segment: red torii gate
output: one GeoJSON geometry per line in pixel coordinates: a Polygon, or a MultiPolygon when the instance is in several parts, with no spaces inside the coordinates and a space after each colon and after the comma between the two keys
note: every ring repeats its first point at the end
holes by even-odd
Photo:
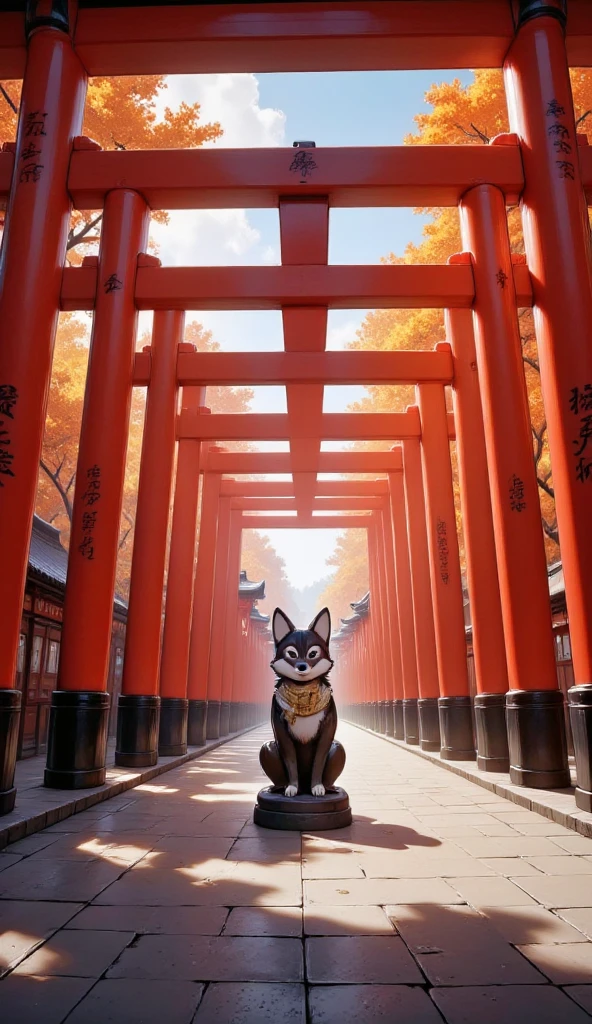
{"type": "MultiPolygon", "coordinates": [[[[289,497],[290,526],[363,526],[368,529],[372,606],[367,618],[373,684],[364,691],[358,650],[347,703],[376,705],[372,727],[394,731],[452,758],[474,757],[449,440],[456,435],[479,696],[475,703],[479,764],[497,770],[509,762],[512,781],[538,787],[568,784],[561,692],[557,688],[541,527],[516,310],[533,305],[555,486],[576,684],[570,695],[575,733],[579,807],[592,809],[589,707],[592,703],[592,462],[588,425],[592,408],[592,279],[586,199],[592,192],[592,155],[575,127],[567,62],[589,65],[592,54],[592,8],[583,0],[571,0],[568,22],[562,0],[387,2],[204,4],[144,8],[39,0],[27,12],[0,15],[0,77],[24,77],[17,142],[0,153],[0,192],[9,196],[0,299],[0,524],[5,543],[0,589],[5,638],[0,653],[0,811],[11,810],[19,701],[14,681],[22,596],[56,320],[59,310],[93,310],[93,329],[74,507],[59,684],[52,705],[46,784],[68,787],[92,786],[104,778],[107,658],[131,387],[149,384],[118,745],[119,763],[150,764],[156,755],[159,707],[163,750],[179,742],[179,722],[187,712],[196,739],[230,729],[235,624],[241,528],[288,525],[273,509],[289,497]],[[80,135],[87,75],[193,71],[361,69],[452,66],[505,66],[513,132],[484,147],[351,148],[256,151],[105,153],[80,135]],[[460,205],[464,251],[443,266],[327,266],[329,206],[418,205],[460,205]],[[280,210],[282,267],[170,268],[145,253],[150,209],[271,206],[280,210]],[[447,343],[432,353],[325,353],[327,309],[370,306],[445,308],[447,343]],[[282,309],[284,353],[197,354],[181,342],[186,309],[282,309]],[[323,414],[326,383],[414,383],[418,404],[400,415],[323,414]],[[211,384],[285,384],[287,415],[207,415],[204,388],[211,384]],[[77,268],[63,267],[71,207],[104,209],[100,253],[77,268]],[[387,491],[323,493],[319,473],[386,474],[387,491]],[[239,483],[228,493],[225,476],[256,472],[292,474],[291,494],[239,483]],[[400,440],[400,448],[384,453],[322,453],[322,440],[400,440]],[[212,441],[289,439],[287,455],[223,452],[212,441]],[[527,260],[510,253],[505,206],[521,200],[527,260]],[[164,632],[160,628],[174,445],[178,448],[164,632]],[[156,310],[151,351],[134,355],[136,317],[139,309],[156,310]],[[195,574],[199,474],[204,478],[195,574]],[[454,421],[446,411],[445,386],[453,387],[454,421]]],[[[255,672],[263,672],[265,635],[259,626],[246,693],[259,704],[255,672]]]]}

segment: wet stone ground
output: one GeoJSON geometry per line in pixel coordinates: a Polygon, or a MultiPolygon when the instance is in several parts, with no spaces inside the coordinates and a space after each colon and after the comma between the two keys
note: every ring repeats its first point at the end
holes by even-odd
{"type": "Polygon", "coordinates": [[[353,826],[335,832],[304,835],[267,831],[251,824],[255,792],[264,782],[256,756],[267,729],[247,734],[155,780],[7,847],[0,855],[0,1017],[7,1024],[329,1024],[391,1022],[470,1024],[581,1024],[592,1019],[592,841],[352,726],[341,726],[340,735],[349,757],[342,783],[349,791],[355,816],[353,826]]]}

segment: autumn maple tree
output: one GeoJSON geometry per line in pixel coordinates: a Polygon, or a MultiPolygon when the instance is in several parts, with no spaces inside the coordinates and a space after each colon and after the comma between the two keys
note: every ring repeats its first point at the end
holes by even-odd
{"type": "Polygon", "coordinates": [[[276,607],[281,607],[295,622],[298,617],[298,611],[293,598],[283,559],[276,552],[267,536],[253,529],[243,531],[241,557],[241,566],[247,573],[249,580],[258,582],[265,579],[266,598],[258,603],[259,611],[271,615],[276,607]]]}
{"type": "MultiPolygon", "coordinates": [[[[158,104],[166,87],[165,76],[96,77],[89,82],[82,133],[97,141],[103,149],[193,148],[216,140],[223,133],[219,123],[200,123],[200,105],[183,103],[174,111],[168,107],[158,117],[158,104]]],[[[61,314],[57,333],[37,497],[37,513],[61,529],[64,542],[68,541],[74,491],[78,442],[82,412],[89,343],[89,321],[83,316],[61,314]]],[[[135,389],[132,398],[117,580],[120,592],[125,596],[128,589],[146,393],[141,389],[135,389]]],[[[96,251],[102,217],[102,211],[72,211],[67,244],[67,261],[77,265],[87,253],[96,251]]],[[[19,80],[0,83],[0,142],[15,140],[21,85],[19,80]]],[[[222,405],[226,412],[247,409],[250,393],[245,389],[228,389],[222,396],[220,388],[207,395],[213,407],[222,405]]],[[[194,321],[187,326],[186,339],[196,344],[200,350],[213,350],[216,346],[209,333],[194,321]]],[[[167,223],[166,211],[153,211],[153,219],[167,223]]]]}
{"type": "MultiPolygon", "coordinates": [[[[462,145],[488,144],[493,137],[509,130],[502,73],[499,69],[476,70],[474,82],[464,87],[458,79],[432,86],[424,96],[432,109],[415,117],[417,131],[404,139],[406,145],[462,145]]],[[[547,427],[541,392],[540,377],[532,309],[521,309],[519,315],[523,361],[530,407],[533,449],[539,487],[542,522],[549,562],[559,557],[559,540],[555,511],[553,483],[547,438],[547,427]]],[[[437,342],[445,340],[443,312],[435,309],[382,309],[369,312],[350,347],[357,349],[392,350],[432,349],[437,342]]],[[[420,245],[408,244],[402,256],[391,253],[382,258],[382,262],[394,264],[441,264],[462,247],[457,209],[422,209],[416,213],[429,216],[420,245]]],[[[415,400],[413,387],[379,385],[367,387],[367,397],[349,408],[363,412],[402,411],[415,400]]],[[[592,71],[588,69],[572,69],[571,74],[576,119],[582,132],[592,112],[592,71]]],[[[341,557],[332,586],[338,593],[342,579],[346,585],[350,575],[350,566],[356,563],[358,550],[351,531],[344,535],[340,551],[341,557]]],[[[520,210],[516,207],[508,210],[508,222],[512,251],[524,253],[520,210]]],[[[365,444],[358,447],[381,447],[375,444],[365,444]]],[[[456,479],[457,511],[458,516],[458,483],[456,479]]]]}

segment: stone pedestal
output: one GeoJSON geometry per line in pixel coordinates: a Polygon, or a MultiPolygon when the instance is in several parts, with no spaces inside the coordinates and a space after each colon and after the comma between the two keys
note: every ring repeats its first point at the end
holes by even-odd
{"type": "Polygon", "coordinates": [[[298,831],[312,831],[338,829],[351,824],[352,816],[348,794],[342,789],[338,787],[321,797],[304,794],[293,797],[285,797],[283,789],[278,790],[273,787],[266,787],[259,792],[254,812],[254,820],[255,824],[272,829],[298,831]]]}
{"type": "Polygon", "coordinates": [[[491,694],[477,694],[474,699],[474,706],[477,748],[477,766],[480,770],[495,772],[509,772],[509,756],[505,708],[506,700],[506,693],[493,693],[491,694]]]}
{"type": "Polygon", "coordinates": [[[565,726],[563,693],[558,689],[537,691],[511,690],[506,695],[506,712],[510,761],[510,778],[512,783],[533,788],[568,788],[571,783],[568,765],[565,726]]]}
{"type": "Polygon", "coordinates": [[[582,810],[592,812],[592,684],[584,684],[571,688],[568,693],[576,766],[577,781],[575,794],[576,804],[582,810]]]}

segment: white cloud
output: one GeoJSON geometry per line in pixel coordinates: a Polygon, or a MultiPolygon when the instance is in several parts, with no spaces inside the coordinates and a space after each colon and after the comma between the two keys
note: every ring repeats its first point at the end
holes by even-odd
{"type": "MultiPolygon", "coordinates": [[[[259,106],[259,82],[254,74],[221,74],[217,75],[187,75],[169,76],[157,102],[157,113],[161,118],[167,105],[176,110],[180,103],[200,103],[202,123],[219,121],[224,130],[223,136],[212,145],[218,147],[272,147],[284,144],[285,115],[282,111],[259,106]]],[[[151,236],[159,247],[159,255],[164,265],[259,265],[279,262],[276,250],[251,222],[247,211],[239,209],[204,210],[170,211],[168,226],[152,223],[151,236]]]]}
{"type": "Polygon", "coordinates": [[[201,121],[205,123],[219,121],[224,131],[223,137],[211,145],[231,147],[267,147],[284,145],[286,115],[280,110],[259,105],[259,82],[254,74],[239,73],[235,74],[191,75],[167,76],[166,87],[159,99],[158,108],[161,115],[167,105],[175,110],[182,101],[191,104],[197,102],[201,104],[201,121]]]}
{"type": "Polygon", "coordinates": [[[349,320],[342,324],[328,324],[327,337],[327,350],[342,350],[346,348],[349,343],[356,340],[356,331],[361,327],[361,320],[349,320]]]}

